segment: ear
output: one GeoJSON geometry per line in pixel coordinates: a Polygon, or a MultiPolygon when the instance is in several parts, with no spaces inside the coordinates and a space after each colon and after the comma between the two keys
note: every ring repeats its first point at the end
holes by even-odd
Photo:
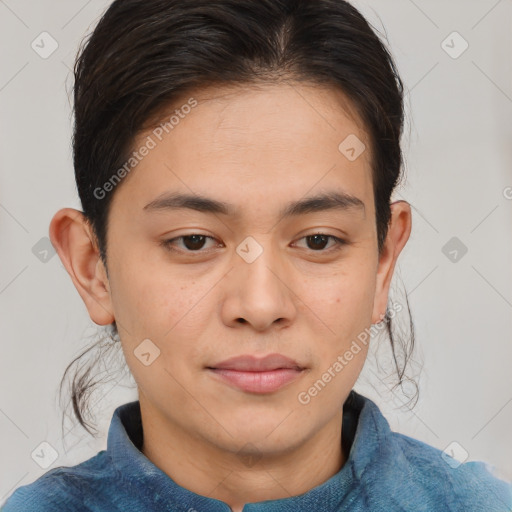
{"type": "Polygon", "coordinates": [[[391,282],[396,262],[400,253],[405,245],[410,235],[412,222],[410,205],[405,201],[400,200],[391,204],[391,217],[387,235],[378,263],[377,278],[372,319],[373,324],[380,322],[384,317],[387,308],[389,287],[391,282]]]}
{"type": "Polygon", "coordinates": [[[65,208],[58,211],[51,220],[49,233],[51,241],[86,306],[92,320],[99,325],[111,324],[114,320],[110,291],[106,270],[100,257],[96,238],[90,225],[83,213],[77,210],[69,208],[65,208]]]}

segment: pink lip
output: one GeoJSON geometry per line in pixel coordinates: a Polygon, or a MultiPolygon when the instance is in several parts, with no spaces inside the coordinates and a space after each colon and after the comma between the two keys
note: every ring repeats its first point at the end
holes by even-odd
{"type": "Polygon", "coordinates": [[[270,354],[263,358],[256,358],[250,355],[234,357],[207,368],[224,381],[244,391],[256,393],[269,393],[277,390],[301,376],[304,369],[295,361],[279,354],[270,354]]]}

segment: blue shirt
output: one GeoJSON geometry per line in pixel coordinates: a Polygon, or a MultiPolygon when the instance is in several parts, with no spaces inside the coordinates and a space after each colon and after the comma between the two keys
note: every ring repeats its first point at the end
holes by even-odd
{"type": "MultiPolygon", "coordinates": [[[[422,511],[463,512],[512,512],[512,485],[493,476],[482,462],[469,462],[459,465],[436,448],[393,431],[375,403],[352,390],[344,406],[341,442],[349,455],[341,470],[323,483],[298,496],[246,504],[243,512],[307,512],[364,511],[387,512],[397,511],[418,512],[422,511]]],[[[196,494],[180,486],[150,461],[140,450],[143,434],[139,402],[135,401],[118,407],[113,414],[107,440],[107,448],[84,462],[71,467],[57,467],[44,474],[34,482],[16,489],[1,510],[5,512],[83,512],[88,511],[107,512],[231,512],[230,507],[222,501],[196,494]]]]}

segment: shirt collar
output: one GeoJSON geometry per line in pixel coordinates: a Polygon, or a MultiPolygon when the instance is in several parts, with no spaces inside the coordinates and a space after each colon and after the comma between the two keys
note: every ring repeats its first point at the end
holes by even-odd
{"type": "MultiPolygon", "coordinates": [[[[344,404],[342,434],[344,446],[350,450],[348,458],[340,471],[323,483],[300,495],[281,499],[246,504],[243,512],[274,512],[288,510],[303,512],[318,509],[318,504],[322,503],[322,510],[326,511],[337,510],[350,491],[355,488],[365,469],[375,456],[375,452],[386,442],[385,437],[391,435],[389,425],[374,402],[352,390],[344,404]]],[[[177,484],[166,474],[152,463],[140,450],[142,443],[143,435],[139,400],[120,406],[114,411],[108,434],[107,451],[119,481],[125,484],[124,488],[144,501],[146,510],[162,510],[162,506],[172,504],[179,509],[207,510],[211,512],[230,512],[230,508],[225,502],[194,493],[177,484]]]]}

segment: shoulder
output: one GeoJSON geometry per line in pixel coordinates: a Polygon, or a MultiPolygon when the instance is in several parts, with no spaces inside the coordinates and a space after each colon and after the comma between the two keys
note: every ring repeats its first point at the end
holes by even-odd
{"type": "Polygon", "coordinates": [[[32,483],[18,487],[9,497],[0,510],[2,512],[55,512],[72,510],[78,512],[90,510],[87,501],[103,486],[108,485],[108,481],[112,478],[110,465],[108,461],[106,452],[104,450],[87,460],[77,465],[68,467],[62,466],[49,470],[32,483]]]}
{"type": "Polygon", "coordinates": [[[349,406],[361,410],[359,424],[350,458],[354,475],[359,481],[361,498],[370,509],[381,509],[384,502],[389,510],[413,512],[426,512],[441,510],[445,512],[512,512],[512,485],[495,476],[491,467],[482,462],[472,462],[460,463],[439,449],[413,438],[391,430],[387,421],[376,404],[372,400],[356,394],[349,406]]]}
{"type": "Polygon", "coordinates": [[[444,510],[455,511],[512,512],[512,484],[505,482],[494,475],[491,467],[482,462],[473,461],[460,463],[439,449],[420,441],[399,433],[393,432],[390,437],[395,453],[407,471],[405,486],[412,486],[431,496],[438,506],[442,503],[444,510]]]}

